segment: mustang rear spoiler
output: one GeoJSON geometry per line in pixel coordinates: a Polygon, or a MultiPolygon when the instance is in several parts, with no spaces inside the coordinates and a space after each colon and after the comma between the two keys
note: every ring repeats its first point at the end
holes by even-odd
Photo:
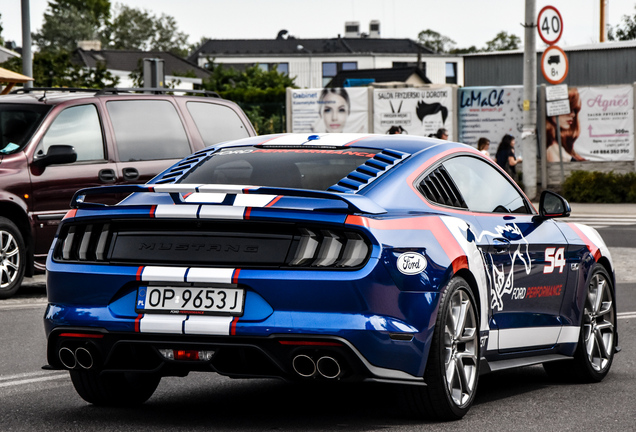
{"type": "Polygon", "coordinates": [[[347,205],[346,212],[373,214],[383,214],[387,211],[365,196],[353,194],[345,194],[323,191],[273,187],[226,185],[166,184],[159,185],[122,185],[95,187],[82,189],[76,192],[71,200],[70,207],[74,209],[105,207],[109,205],[85,201],[88,195],[144,193],[168,193],[175,204],[194,205],[184,199],[190,194],[199,193],[208,193],[234,195],[271,195],[287,197],[310,198],[337,200],[343,202],[347,205]]]}

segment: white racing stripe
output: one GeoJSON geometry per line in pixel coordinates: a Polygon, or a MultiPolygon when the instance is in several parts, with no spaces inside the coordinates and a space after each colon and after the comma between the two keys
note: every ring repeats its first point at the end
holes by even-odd
{"type": "Polygon", "coordinates": [[[0,376],[0,388],[3,388],[15,386],[19,386],[32,383],[43,382],[54,380],[68,378],[69,376],[67,371],[39,371],[38,372],[26,373],[4,376],[0,376]]]}

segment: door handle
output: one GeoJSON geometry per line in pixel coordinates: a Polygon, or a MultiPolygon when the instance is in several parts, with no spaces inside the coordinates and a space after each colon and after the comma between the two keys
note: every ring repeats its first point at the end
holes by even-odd
{"type": "Polygon", "coordinates": [[[126,167],[122,169],[122,173],[125,180],[132,181],[137,180],[140,176],[139,172],[136,168],[132,167],[126,167]]]}
{"type": "Polygon", "coordinates": [[[493,241],[493,247],[495,251],[497,254],[501,254],[509,251],[510,247],[510,241],[504,238],[494,238],[493,241]]]}
{"type": "Polygon", "coordinates": [[[98,176],[99,180],[104,183],[114,183],[116,179],[116,174],[114,170],[112,169],[103,169],[99,171],[98,176]]]}

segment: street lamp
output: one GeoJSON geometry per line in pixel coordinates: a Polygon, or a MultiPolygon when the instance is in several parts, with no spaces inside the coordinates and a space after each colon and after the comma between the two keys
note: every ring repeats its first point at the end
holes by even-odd
{"type": "Polygon", "coordinates": [[[302,45],[300,44],[296,46],[297,51],[304,51],[309,54],[309,84],[308,88],[312,88],[312,51],[311,51],[307,49],[302,45]]]}

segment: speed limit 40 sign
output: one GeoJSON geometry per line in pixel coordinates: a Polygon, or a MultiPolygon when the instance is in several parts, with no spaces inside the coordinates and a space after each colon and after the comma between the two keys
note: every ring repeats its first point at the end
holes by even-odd
{"type": "Polygon", "coordinates": [[[563,20],[558,10],[552,6],[544,6],[539,13],[537,21],[537,26],[540,37],[546,44],[551,45],[555,44],[561,37],[563,30],[563,20]]]}

